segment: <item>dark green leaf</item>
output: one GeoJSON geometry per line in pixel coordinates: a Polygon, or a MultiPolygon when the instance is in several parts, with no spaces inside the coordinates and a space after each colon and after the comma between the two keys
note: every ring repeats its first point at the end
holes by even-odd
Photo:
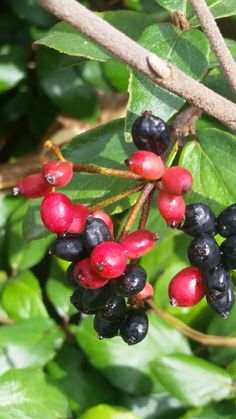
{"type": "MultiPolygon", "coordinates": [[[[211,12],[215,18],[216,19],[235,15],[236,13],[236,1],[234,0],[206,0],[207,5],[208,5],[211,12]]],[[[194,15],[193,11],[189,4],[188,8],[187,17],[191,26],[198,26],[199,24],[198,20],[197,19],[194,15]]]]}
{"type": "Polygon", "coordinates": [[[103,64],[104,71],[107,78],[113,87],[114,87],[119,91],[127,91],[128,87],[128,82],[130,73],[129,70],[125,64],[115,61],[108,61],[103,64]]]}
{"type": "Polygon", "coordinates": [[[26,20],[35,24],[42,27],[48,27],[53,24],[55,23],[56,19],[52,14],[48,12],[37,4],[34,0],[8,0],[8,3],[14,13],[21,19],[26,20]]]}
{"type": "Polygon", "coordinates": [[[216,403],[212,403],[209,405],[196,409],[192,409],[189,411],[183,416],[181,416],[181,419],[208,419],[212,418],[217,419],[234,419],[235,417],[235,403],[230,401],[222,401],[224,402],[216,403]]]}
{"type": "Polygon", "coordinates": [[[133,413],[124,408],[120,406],[114,406],[102,404],[93,407],[88,410],[77,419],[96,419],[100,418],[113,419],[139,419],[139,417],[133,413]]]}
{"type": "Polygon", "coordinates": [[[186,13],[187,1],[188,0],[156,0],[156,2],[166,9],[172,13],[177,12],[175,11],[180,11],[185,14],[186,13]]]}
{"type": "Polygon", "coordinates": [[[23,49],[17,46],[7,45],[3,45],[0,49],[0,93],[3,93],[8,90],[16,86],[26,75],[26,58],[23,49]]]}

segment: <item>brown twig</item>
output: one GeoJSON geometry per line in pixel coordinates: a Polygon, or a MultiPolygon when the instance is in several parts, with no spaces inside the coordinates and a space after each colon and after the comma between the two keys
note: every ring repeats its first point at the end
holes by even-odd
{"type": "Polygon", "coordinates": [[[235,95],[236,95],[236,64],[229,50],[213,16],[210,11],[208,6],[205,0],[190,0],[191,5],[195,12],[201,25],[202,30],[203,30],[207,37],[225,75],[235,95]]]}
{"type": "Polygon", "coordinates": [[[149,194],[143,205],[141,214],[138,227],[139,230],[145,229],[145,228],[147,221],[149,213],[151,207],[152,199],[154,192],[154,187],[151,192],[149,194]]]}
{"type": "Polygon", "coordinates": [[[190,103],[194,104],[232,129],[236,129],[236,105],[198,82],[171,64],[166,62],[150,52],[118,30],[104,20],[87,9],[75,0],[37,0],[40,5],[51,12],[59,18],[65,21],[84,34],[111,52],[117,57],[133,68],[139,71],[157,84],[178,95],[190,103]]]}
{"type": "Polygon", "coordinates": [[[74,172],[82,172],[98,174],[106,176],[112,176],[127,179],[136,180],[143,180],[141,177],[127,170],[123,170],[115,169],[99,166],[95,166],[84,164],[79,163],[75,163],[74,162],[73,167],[74,172]]]}
{"type": "Polygon", "coordinates": [[[15,320],[8,318],[4,317],[0,317],[0,324],[6,325],[10,325],[15,324],[15,320]]]}

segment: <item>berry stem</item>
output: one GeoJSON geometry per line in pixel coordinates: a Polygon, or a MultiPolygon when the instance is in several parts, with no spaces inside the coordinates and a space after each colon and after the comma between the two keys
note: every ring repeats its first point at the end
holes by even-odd
{"type": "Polygon", "coordinates": [[[145,228],[147,221],[149,213],[151,206],[152,198],[154,193],[154,189],[152,189],[143,205],[142,211],[139,222],[138,229],[140,230],[145,229],[145,228]]]}
{"type": "Polygon", "coordinates": [[[127,236],[131,229],[137,217],[138,213],[144,204],[153,188],[154,188],[155,184],[151,183],[147,183],[143,188],[138,199],[135,204],[129,215],[124,227],[123,228],[117,240],[118,242],[122,242],[126,236],[127,236]]]}
{"type": "Polygon", "coordinates": [[[65,161],[65,160],[58,146],[59,145],[53,144],[51,140],[46,140],[44,144],[44,147],[49,149],[55,156],[59,161],[65,161]]]}
{"type": "Polygon", "coordinates": [[[141,177],[127,170],[123,170],[108,168],[100,166],[95,166],[84,164],[79,163],[75,163],[74,162],[73,167],[74,172],[84,172],[98,174],[106,176],[110,176],[128,179],[135,180],[143,180],[141,177]]]}
{"type": "Polygon", "coordinates": [[[113,196],[97,203],[88,207],[89,211],[91,212],[102,209],[112,204],[128,197],[132,194],[133,194],[142,190],[145,184],[140,184],[120,193],[113,196]]]}
{"type": "Polygon", "coordinates": [[[215,346],[232,347],[236,347],[236,337],[227,337],[212,335],[208,335],[198,331],[188,326],[183,322],[156,306],[156,305],[151,299],[147,302],[154,312],[173,326],[183,334],[183,335],[204,345],[215,346]]]}

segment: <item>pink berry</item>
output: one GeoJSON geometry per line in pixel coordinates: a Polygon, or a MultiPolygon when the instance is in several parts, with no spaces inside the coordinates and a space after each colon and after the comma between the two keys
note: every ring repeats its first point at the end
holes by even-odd
{"type": "Polygon", "coordinates": [[[65,186],[69,183],[73,176],[73,165],[71,162],[65,161],[50,161],[46,163],[45,163],[42,168],[42,174],[45,180],[51,185],[57,187],[65,186]]]}
{"type": "Polygon", "coordinates": [[[99,244],[92,250],[91,257],[91,264],[94,270],[100,275],[105,278],[115,278],[121,275],[124,271],[126,267],[127,258],[123,246],[120,244],[115,242],[111,242],[103,242],[99,244]]]}
{"type": "Polygon", "coordinates": [[[133,153],[125,162],[129,170],[143,178],[151,180],[160,179],[164,173],[165,167],[161,158],[152,152],[143,150],[141,150],[133,153]]]}
{"type": "Polygon", "coordinates": [[[105,212],[101,210],[96,210],[92,214],[91,213],[92,217],[101,219],[107,226],[111,234],[111,237],[114,238],[114,234],[113,223],[111,217],[105,212]]]}
{"type": "Polygon", "coordinates": [[[129,258],[137,258],[143,255],[153,248],[155,244],[157,239],[159,238],[158,234],[150,232],[151,231],[145,230],[138,230],[130,234],[123,240],[122,245],[126,252],[126,256],[129,258]]]}
{"type": "Polygon", "coordinates": [[[184,200],[182,196],[177,196],[169,194],[165,191],[161,190],[158,195],[158,200],[157,202],[159,211],[161,215],[166,221],[169,226],[174,227],[180,223],[184,217],[186,205],[184,200]]]}
{"type": "Polygon", "coordinates": [[[67,196],[61,193],[52,193],[47,195],[44,199],[41,204],[41,215],[42,221],[46,228],[50,231],[59,234],[61,234],[67,231],[72,222],[74,217],[73,204],[67,196]]]}
{"type": "Polygon", "coordinates": [[[80,204],[73,204],[74,218],[72,223],[69,227],[67,231],[68,232],[74,234],[80,234],[83,232],[87,219],[89,212],[88,208],[84,205],[80,204]]]}
{"type": "Polygon", "coordinates": [[[173,306],[188,307],[192,306],[196,304],[204,297],[205,293],[204,283],[202,276],[201,271],[197,268],[191,266],[182,270],[176,275],[174,276],[169,285],[169,294],[170,302],[173,306]]]}
{"type": "Polygon", "coordinates": [[[154,294],[153,286],[149,283],[146,283],[146,284],[142,291],[135,295],[135,299],[140,300],[144,300],[152,298],[154,294]]]}
{"type": "Polygon", "coordinates": [[[21,195],[25,197],[26,198],[37,198],[42,197],[51,192],[52,190],[52,186],[47,183],[44,179],[41,173],[36,173],[38,174],[34,174],[27,176],[21,180],[17,187],[13,188],[13,195],[21,195]]]}
{"type": "Polygon", "coordinates": [[[103,278],[100,276],[92,269],[90,257],[83,259],[76,264],[73,271],[73,277],[76,282],[81,286],[85,288],[94,289],[100,288],[105,285],[108,281],[108,279],[103,278]]]}
{"type": "Polygon", "coordinates": [[[193,179],[191,173],[187,170],[181,167],[177,166],[173,166],[169,168],[166,168],[166,170],[162,178],[162,182],[163,188],[167,193],[175,195],[181,195],[190,192],[192,188],[193,179]]]}

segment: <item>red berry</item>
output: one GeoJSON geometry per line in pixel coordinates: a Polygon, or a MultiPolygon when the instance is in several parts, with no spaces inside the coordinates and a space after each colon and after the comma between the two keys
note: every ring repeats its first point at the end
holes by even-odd
{"type": "Polygon", "coordinates": [[[115,278],[121,275],[124,271],[126,267],[127,258],[123,247],[120,243],[112,242],[106,241],[108,242],[103,242],[99,244],[92,250],[91,257],[91,264],[94,270],[100,275],[105,278],[115,278]]]}
{"type": "Polygon", "coordinates": [[[113,223],[111,217],[105,212],[101,210],[96,210],[92,214],[91,213],[92,217],[101,219],[107,226],[111,234],[112,238],[114,238],[114,234],[113,223]]]}
{"type": "Polygon", "coordinates": [[[182,270],[176,275],[174,276],[169,285],[169,294],[170,302],[173,306],[188,307],[192,306],[196,304],[204,297],[205,293],[204,283],[201,272],[198,268],[192,267],[191,266],[182,270]]]}
{"type": "Polygon", "coordinates": [[[68,232],[74,234],[80,234],[83,232],[87,219],[89,212],[88,208],[84,205],[80,204],[73,204],[74,218],[72,223],[69,227],[67,231],[68,232]]]}
{"type": "Polygon", "coordinates": [[[165,167],[160,157],[149,151],[141,150],[133,153],[125,162],[128,168],[134,173],[142,177],[143,178],[153,180],[161,178],[165,171],[165,167]]]}
{"type": "Polygon", "coordinates": [[[159,238],[158,234],[150,232],[151,231],[145,230],[138,230],[130,234],[123,240],[122,245],[127,253],[126,254],[127,257],[132,259],[133,258],[137,258],[143,255],[153,248],[157,239],[159,238]]]}
{"type": "Polygon", "coordinates": [[[17,187],[13,188],[13,195],[21,195],[25,197],[26,198],[37,198],[45,196],[47,194],[52,191],[52,186],[47,183],[44,179],[41,173],[36,173],[38,174],[34,174],[27,176],[21,180],[17,187]]]}
{"type": "Polygon", "coordinates": [[[74,217],[73,204],[67,196],[61,193],[52,193],[47,195],[44,199],[41,204],[41,216],[43,223],[48,230],[57,234],[61,234],[67,231],[72,222],[74,217]]]}
{"type": "Polygon", "coordinates": [[[100,276],[92,269],[90,257],[88,257],[78,262],[75,266],[73,272],[73,277],[75,281],[79,283],[79,285],[85,288],[94,289],[100,288],[105,285],[108,281],[108,279],[105,279],[100,276]]]}
{"type": "Polygon", "coordinates": [[[135,298],[138,300],[144,300],[152,298],[154,294],[153,286],[150,283],[146,283],[146,284],[142,291],[135,295],[135,298]]]}
{"type": "Polygon", "coordinates": [[[190,192],[192,188],[193,179],[191,173],[187,170],[181,167],[177,166],[173,166],[169,168],[166,168],[166,170],[162,178],[162,180],[163,190],[164,190],[169,193],[175,195],[181,195],[190,192]]]}
{"type": "Polygon", "coordinates": [[[73,176],[73,165],[71,162],[65,161],[51,161],[49,162],[44,164],[42,168],[42,174],[45,180],[51,185],[58,187],[67,185],[69,183],[73,176]]]}
{"type": "Polygon", "coordinates": [[[174,227],[180,223],[184,217],[186,205],[184,200],[182,196],[177,196],[169,194],[168,193],[164,191],[160,191],[158,197],[158,208],[161,215],[171,227],[174,227]]]}

